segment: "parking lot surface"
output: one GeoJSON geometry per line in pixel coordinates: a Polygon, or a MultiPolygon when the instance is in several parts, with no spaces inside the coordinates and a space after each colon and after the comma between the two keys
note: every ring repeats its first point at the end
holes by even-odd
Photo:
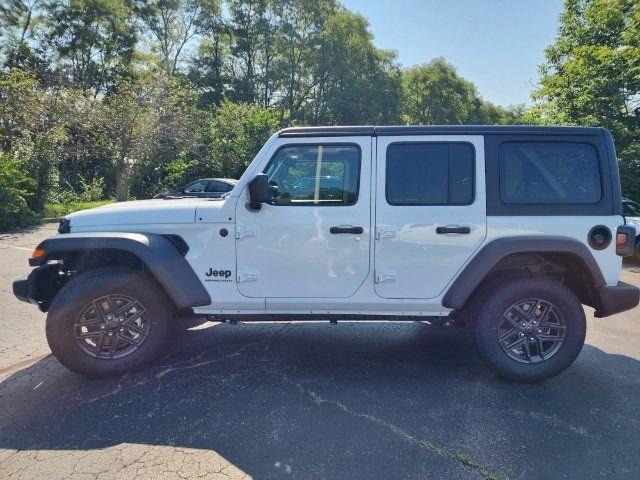
{"type": "MultiPolygon", "coordinates": [[[[377,323],[264,323],[229,325],[208,323],[186,330],[175,339],[175,346],[158,364],[142,372],[108,380],[86,380],[66,370],[50,354],[44,334],[44,316],[36,307],[17,301],[11,293],[11,280],[28,273],[27,259],[36,243],[56,230],[50,226],[0,236],[0,478],[134,479],[139,478],[225,478],[376,479],[418,478],[449,479],[549,479],[640,479],[640,309],[597,320],[588,308],[588,341],[576,362],[566,372],[540,385],[518,385],[498,379],[482,365],[464,328],[436,328],[423,322],[377,323]]],[[[640,286],[640,268],[629,264],[623,272],[623,280],[640,286]]]]}

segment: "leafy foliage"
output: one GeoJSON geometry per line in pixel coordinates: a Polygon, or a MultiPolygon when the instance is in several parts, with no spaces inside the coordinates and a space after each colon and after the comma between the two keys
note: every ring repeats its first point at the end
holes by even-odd
{"type": "Polygon", "coordinates": [[[33,182],[22,170],[17,162],[7,154],[0,154],[0,230],[4,230],[11,227],[28,225],[34,220],[34,213],[29,209],[27,202],[32,194],[33,182]]]}
{"type": "Polygon", "coordinates": [[[435,125],[458,124],[505,124],[522,123],[522,116],[517,107],[508,110],[494,105],[481,99],[476,90],[475,86],[458,75],[454,67],[446,62],[443,58],[437,58],[426,64],[410,68],[404,71],[402,77],[403,93],[402,116],[405,123],[410,124],[435,125]]]}
{"type": "Polygon", "coordinates": [[[542,76],[541,85],[535,96],[540,101],[535,110],[536,120],[545,123],[603,126],[611,131],[616,141],[624,193],[640,201],[640,167],[638,154],[640,150],[640,137],[638,133],[640,126],[640,6],[636,0],[566,0],[564,11],[560,18],[560,27],[555,43],[546,50],[546,62],[541,68],[542,76]]]}
{"type": "Polygon", "coordinates": [[[535,106],[502,108],[482,99],[473,84],[461,77],[443,58],[403,70],[394,53],[376,48],[366,19],[331,0],[0,0],[0,153],[2,157],[2,190],[4,198],[1,229],[26,222],[30,216],[41,215],[46,205],[80,206],[104,198],[146,198],[200,177],[239,177],[271,133],[287,125],[326,124],[353,124],[574,123],[605,126],[613,132],[618,147],[624,192],[640,199],[639,140],[640,17],[636,0],[567,0],[557,40],[549,49],[535,106]]]}

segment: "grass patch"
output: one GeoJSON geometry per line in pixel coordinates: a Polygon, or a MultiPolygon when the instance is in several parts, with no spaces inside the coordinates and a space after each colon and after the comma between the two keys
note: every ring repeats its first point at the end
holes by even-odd
{"type": "Polygon", "coordinates": [[[72,202],[61,204],[54,204],[50,203],[46,204],[42,216],[45,218],[56,218],[61,217],[67,214],[82,210],[93,208],[115,202],[111,199],[109,200],[83,202],[72,202]]]}

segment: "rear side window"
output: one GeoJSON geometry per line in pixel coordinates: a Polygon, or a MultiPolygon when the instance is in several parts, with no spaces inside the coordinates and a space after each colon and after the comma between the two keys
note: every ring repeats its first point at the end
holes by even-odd
{"type": "Polygon", "coordinates": [[[218,181],[211,181],[208,187],[207,188],[207,192],[227,192],[229,188],[229,186],[227,183],[218,181]]]}
{"type": "Polygon", "coordinates": [[[387,202],[392,205],[465,205],[473,202],[474,164],[474,150],[471,145],[464,143],[431,143],[406,143],[392,144],[387,148],[386,167],[386,194],[387,202]]]}
{"type": "Polygon", "coordinates": [[[585,143],[530,143],[510,142],[501,144],[499,148],[500,182],[500,195],[502,202],[509,204],[596,204],[602,199],[601,178],[597,153],[594,147],[585,143]]]}
{"type": "Polygon", "coordinates": [[[199,180],[194,182],[193,182],[184,187],[184,192],[187,193],[199,193],[204,192],[210,182],[207,180],[199,180]]]}

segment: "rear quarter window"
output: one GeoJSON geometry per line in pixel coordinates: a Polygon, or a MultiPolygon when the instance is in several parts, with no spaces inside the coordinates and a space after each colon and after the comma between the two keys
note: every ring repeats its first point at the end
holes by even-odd
{"type": "Polygon", "coordinates": [[[597,204],[602,198],[602,181],[597,152],[592,145],[585,143],[559,142],[508,142],[500,145],[498,154],[500,171],[499,180],[501,201],[507,204],[597,204]]]}

